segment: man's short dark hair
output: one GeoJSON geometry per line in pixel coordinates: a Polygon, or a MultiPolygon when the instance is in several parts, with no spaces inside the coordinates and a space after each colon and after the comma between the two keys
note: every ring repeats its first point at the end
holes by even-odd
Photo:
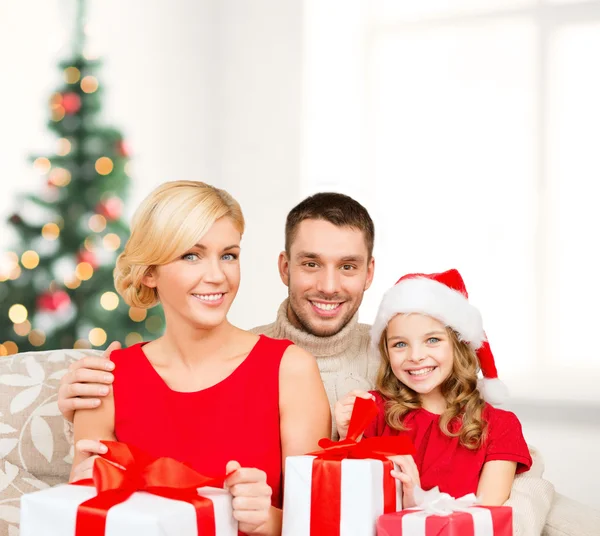
{"type": "Polygon", "coordinates": [[[291,210],[287,216],[285,230],[285,249],[289,256],[291,244],[295,238],[298,227],[302,221],[309,219],[326,221],[338,227],[350,227],[363,232],[368,251],[369,259],[372,255],[374,240],[374,224],[368,212],[359,202],[344,194],[332,192],[322,192],[310,196],[302,201],[291,210]]]}

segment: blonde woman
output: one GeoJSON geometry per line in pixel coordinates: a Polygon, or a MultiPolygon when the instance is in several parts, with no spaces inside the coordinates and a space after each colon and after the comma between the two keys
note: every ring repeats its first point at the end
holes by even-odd
{"type": "Polygon", "coordinates": [[[133,444],[156,456],[168,456],[187,463],[206,476],[232,473],[225,483],[233,495],[234,514],[243,533],[262,535],[281,533],[281,488],[284,457],[301,454],[316,448],[318,439],[329,435],[331,413],[315,359],[290,342],[251,334],[230,324],[226,317],[240,285],[240,244],[245,221],[238,203],[226,192],[201,182],[179,181],[161,185],[144,200],[133,218],[130,237],[114,271],[116,289],[130,306],[148,308],[160,303],[165,312],[166,328],[163,337],[112,352],[110,358],[114,365],[114,381],[105,403],[93,409],[77,410],[74,421],[76,452],[70,481],[90,476],[95,454],[104,452],[99,440],[118,440],[133,444]]]}
{"type": "Polygon", "coordinates": [[[414,506],[414,488],[418,485],[427,490],[435,486],[455,497],[475,492],[483,505],[502,505],[509,497],[515,474],[527,471],[531,467],[532,461],[517,417],[512,413],[495,408],[486,402],[500,402],[505,390],[498,379],[493,356],[485,336],[479,311],[469,303],[466,288],[458,271],[450,270],[439,274],[410,274],[401,278],[384,296],[371,332],[373,341],[378,341],[381,359],[376,392],[353,392],[340,401],[334,411],[340,437],[346,437],[350,415],[356,396],[374,397],[381,411],[365,432],[364,437],[406,435],[412,439],[416,449],[416,456],[393,457],[401,469],[391,473],[402,482],[406,506],[414,506]],[[485,379],[478,384],[477,374],[480,368],[485,379]]]}

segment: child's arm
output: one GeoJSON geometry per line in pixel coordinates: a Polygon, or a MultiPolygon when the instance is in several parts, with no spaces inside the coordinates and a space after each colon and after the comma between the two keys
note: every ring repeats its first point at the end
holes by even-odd
{"type": "MultiPolygon", "coordinates": [[[[76,410],[74,417],[74,434],[75,452],[70,477],[70,481],[82,479],[82,475],[87,476],[91,468],[90,462],[86,461],[91,457],[90,452],[94,452],[93,442],[101,440],[116,440],[114,429],[114,397],[112,387],[101,405],[96,408],[90,409],[76,410]]],[[[105,451],[100,444],[95,452],[101,452],[105,451]]]]}
{"type": "MultiPolygon", "coordinates": [[[[340,440],[346,439],[350,420],[356,399],[358,397],[366,399],[374,399],[374,396],[365,391],[357,390],[353,390],[345,396],[337,401],[334,408],[334,416],[338,433],[340,440]]],[[[359,440],[362,438],[362,434],[356,439],[359,440]]]]}
{"type": "Polygon", "coordinates": [[[477,495],[482,505],[491,506],[501,506],[509,498],[511,489],[515,476],[517,463],[512,461],[496,460],[485,462],[482,470],[477,491],[477,495]]]}

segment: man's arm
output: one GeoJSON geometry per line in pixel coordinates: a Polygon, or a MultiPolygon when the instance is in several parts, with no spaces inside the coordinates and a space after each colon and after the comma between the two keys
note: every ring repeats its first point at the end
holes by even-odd
{"type": "Polygon", "coordinates": [[[88,356],[72,363],[67,374],[61,379],[58,396],[58,406],[65,419],[69,422],[73,422],[75,410],[92,409],[100,406],[102,397],[106,397],[109,392],[109,387],[115,379],[111,372],[114,368],[114,363],[108,359],[113,350],[121,348],[121,343],[113,342],[108,346],[102,357],[88,356]]]}

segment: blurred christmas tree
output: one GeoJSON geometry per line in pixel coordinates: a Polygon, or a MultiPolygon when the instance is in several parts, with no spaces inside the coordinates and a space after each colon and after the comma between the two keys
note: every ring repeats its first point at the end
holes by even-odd
{"type": "Polygon", "coordinates": [[[50,130],[58,136],[55,154],[33,158],[33,165],[44,177],[40,195],[25,195],[18,211],[8,219],[21,240],[13,251],[0,254],[0,356],[28,350],[103,347],[108,341],[117,340],[129,345],[154,336],[163,330],[164,318],[160,308],[149,311],[128,307],[115,292],[112,274],[116,257],[128,236],[128,227],[122,218],[123,200],[130,182],[128,175],[129,150],[123,136],[116,130],[102,125],[99,120],[102,87],[96,76],[100,62],[84,54],[84,0],[78,0],[73,57],[59,64],[65,81],[49,100],[50,130]]]}

